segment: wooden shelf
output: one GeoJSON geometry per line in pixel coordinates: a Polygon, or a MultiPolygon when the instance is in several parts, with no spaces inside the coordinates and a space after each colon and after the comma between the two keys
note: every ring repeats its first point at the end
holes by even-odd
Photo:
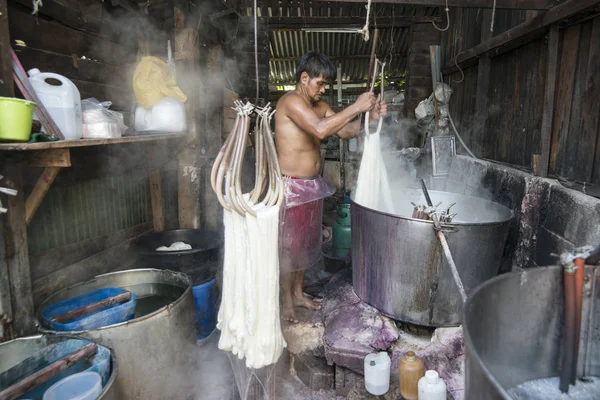
{"type": "Polygon", "coordinates": [[[69,140],[51,142],[25,143],[0,143],[0,151],[28,151],[54,149],[79,147],[96,146],[115,144],[142,142],[164,140],[187,137],[188,133],[159,133],[154,134],[131,136],[127,136],[119,138],[105,139],[91,139],[69,140]]]}

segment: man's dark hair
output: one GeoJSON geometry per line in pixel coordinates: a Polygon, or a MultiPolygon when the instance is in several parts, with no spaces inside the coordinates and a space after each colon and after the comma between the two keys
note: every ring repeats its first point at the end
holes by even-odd
{"type": "Polygon", "coordinates": [[[324,55],[317,52],[312,51],[305,54],[298,63],[296,71],[296,83],[300,82],[302,72],[306,72],[310,78],[319,77],[322,73],[324,78],[328,81],[336,77],[336,69],[334,65],[327,56],[324,55]]]}

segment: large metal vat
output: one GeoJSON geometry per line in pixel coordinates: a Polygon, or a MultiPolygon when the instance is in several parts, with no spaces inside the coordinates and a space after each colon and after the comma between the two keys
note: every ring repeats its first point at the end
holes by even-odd
{"type": "MultiPolygon", "coordinates": [[[[34,336],[20,338],[0,344],[0,375],[12,368],[37,352],[50,345],[68,339],[68,337],[51,335],[38,335],[34,336]]],[[[98,399],[105,400],[119,400],[114,384],[118,373],[118,367],[115,359],[114,352],[111,351],[112,362],[110,375],[98,399]]]]}
{"type": "MultiPolygon", "coordinates": [[[[134,319],[124,323],[109,326],[99,329],[80,332],[68,332],[69,335],[80,335],[93,341],[108,346],[114,350],[119,367],[119,374],[115,383],[119,399],[136,400],[193,399],[193,393],[196,347],[195,318],[190,279],[187,275],[170,271],[151,269],[140,269],[112,273],[98,276],[93,280],[59,291],[44,301],[40,306],[40,310],[51,304],[103,287],[119,287],[133,292],[137,297],[136,314],[134,319]]],[[[42,327],[40,331],[62,334],[42,327]]],[[[38,320],[42,325],[42,318],[38,310],[38,320]]]]}
{"type": "MultiPolygon", "coordinates": [[[[353,201],[352,206],[352,261],[354,290],[361,299],[392,318],[418,325],[435,327],[458,325],[461,321],[462,301],[434,230],[432,222],[411,218],[413,209],[411,202],[418,204],[427,204],[420,190],[405,189],[396,195],[395,214],[387,213],[367,208],[353,201]]],[[[457,231],[446,235],[456,265],[467,293],[486,280],[497,275],[509,227],[513,214],[511,210],[499,204],[478,198],[445,192],[429,191],[434,205],[442,201],[442,208],[457,203],[450,210],[457,213],[452,225],[457,231]]]]}
{"type": "MultiPolygon", "coordinates": [[[[512,399],[507,390],[525,382],[542,378],[559,376],[564,307],[563,272],[561,266],[535,268],[501,275],[486,282],[474,290],[466,302],[464,314],[465,360],[465,399],[507,400],[512,399]]],[[[581,336],[577,373],[581,376],[600,376],[600,312],[598,294],[598,282],[600,267],[586,266],[585,275],[581,336]]]]}

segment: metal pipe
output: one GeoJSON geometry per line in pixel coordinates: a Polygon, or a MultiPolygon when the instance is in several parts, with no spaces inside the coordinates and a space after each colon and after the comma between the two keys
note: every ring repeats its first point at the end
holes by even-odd
{"type": "MultiPolygon", "coordinates": [[[[467,296],[461,279],[454,261],[445,236],[441,230],[441,226],[437,215],[434,213],[432,217],[434,224],[434,228],[437,236],[439,240],[451,270],[452,274],[461,296],[464,304],[466,302],[467,296]]],[[[423,179],[420,179],[423,192],[429,207],[434,207],[430,197],[425,183],[423,179]]]]}
{"type": "Polygon", "coordinates": [[[586,260],[584,259],[575,259],[574,261],[576,266],[575,275],[575,328],[573,354],[574,359],[572,365],[572,370],[570,382],[573,386],[576,382],[578,362],[579,348],[580,343],[581,327],[582,314],[583,296],[584,272],[586,260]]]}
{"type": "Polygon", "coordinates": [[[561,365],[559,389],[564,393],[568,393],[572,372],[574,358],[575,332],[576,314],[575,295],[575,274],[572,265],[566,266],[563,273],[564,281],[565,307],[565,337],[561,365]]]}

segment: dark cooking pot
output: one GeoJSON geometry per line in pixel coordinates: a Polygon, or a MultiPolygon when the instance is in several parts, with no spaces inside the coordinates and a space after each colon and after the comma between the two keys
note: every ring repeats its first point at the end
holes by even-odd
{"type": "Polygon", "coordinates": [[[166,269],[189,274],[192,280],[192,285],[198,285],[214,278],[218,268],[223,241],[222,235],[215,231],[196,229],[180,229],[160,232],[152,232],[144,234],[135,239],[132,244],[132,250],[137,253],[139,262],[146,268],[166,269]],[[168,246],[175,242],[183,242],[192,246],[192,250],[170,251],[156,251],[157,247],[168,246]]]}

